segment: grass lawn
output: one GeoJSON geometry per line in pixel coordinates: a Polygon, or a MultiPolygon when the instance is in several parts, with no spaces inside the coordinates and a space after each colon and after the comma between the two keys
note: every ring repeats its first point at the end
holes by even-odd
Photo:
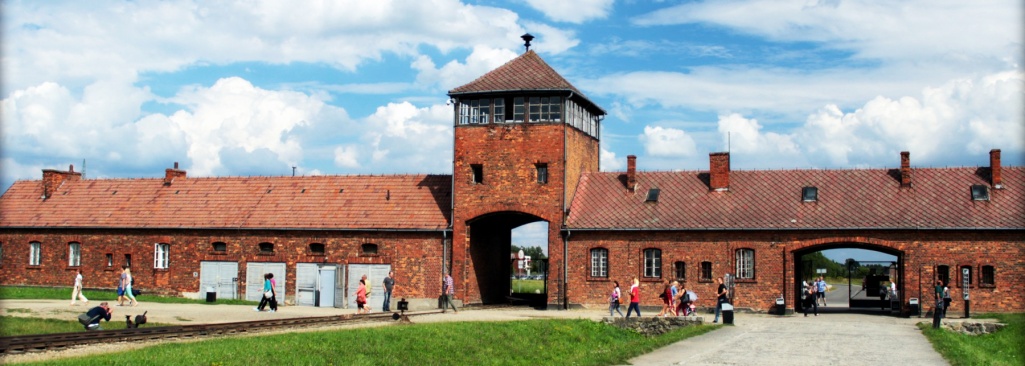
{"type": "Polygon", "coordinates": [[[247,365],[270,364],[309,365],[551,365],[598,365],[621,364],[630,358],[674,342],[719,328],[709,325],[688,327],[656,337],[648,337],[613,326],[588,320],[561,320],[534,320],[511,322],[463,322],[420,324],[248,337],[234,337],[187,343],[170,343],[125,352],[49,361],[42,364],[68,365],[91,364],[116,365],[247,365]]]}
{"type": "Polygon", "coordinates": [[[544,293],[544,280],[535,280],[517,279],[513,279],[512,282],[511,287],[514,293],[524,293],[533,294],[544,293]]]}
{"type": "Polygon", "coordinates": [[[1025,314],[983,314],[973,316],[979,318],[997,318],[1008,326],[998,332],[986,335],[976,336],[965,335],[942,329],[933,329],[930,323],[918,325],[937,351],[949,362],[953,365],[1025,365],[1025,314]]]}
{"type": "MultiPolygon", "coordinates": [[[[31,287],[9,286],[0,286],[0,299],[32,299],[67,300],[70,304],[72,287],[31,287]]],[[[217,299],[214,303],[205,302],[205,299],[191,299],[179,297],[170,297],[149,295],[144,293],[136,297],[139,302],[206,304],[254,305],[258,302],[243,300],[217,299]]],[[[118,297],[113,290],[94,290],[86,289],[82,291],[90,301],[90,306],[97,305],[103,301],[114,303],[118,297]]]]}

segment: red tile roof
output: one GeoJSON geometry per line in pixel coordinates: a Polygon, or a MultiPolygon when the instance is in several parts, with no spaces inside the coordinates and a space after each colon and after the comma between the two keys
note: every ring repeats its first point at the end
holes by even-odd
{"type": "Polygon", "coordinates": [[[451,209],[451,175],[385,175],[379,176],[244,177],[192,178],[174,180],[172,184],[165,186],[162,179],[89,179],[64,182],[49,199],[42,200],[42,181],[17,181],[0,199],[0,227],[97,228],[193,228],[354,229],[437,230],[447,228],[451,209]]]}
{"type": "Polygon", "coordinates": [[[448,91],[450,96],[481,93],[518,91],[560,91],[573,92],[575,96],[584,100],[596,109],[602,109],[591,101],[581,92],[558,73],[533,51],[528,51],[525,53],[469,83],[448,91]]]}
{"type": "Polygon", "coordinates": [[[1025,167],[1003,167],[1004,189],[990,189],[990,201],[972,201],[970,185],[983,185],[990,187],[987,168],[912,168],[912,188],[899,188],[899,176],[895,170],[877,169],[855,170],[822,170],[730,171],[728,192],[710,192],[707,172],[637,172],[638,187],[635,194],[628,193],[624,185],[625,173],[590,173],[583,176],[571,206],[566,226],[578,229],[842,229],[869,228],[894,229],[902,228],[969,229],[1025,229],[1025,167]],[[804,186],[818,187],[818,202],[802,202],[801,193],[804,186]],[[658,203],[645,203],[649,188],[658,188],[661,192],[658,203]]]}

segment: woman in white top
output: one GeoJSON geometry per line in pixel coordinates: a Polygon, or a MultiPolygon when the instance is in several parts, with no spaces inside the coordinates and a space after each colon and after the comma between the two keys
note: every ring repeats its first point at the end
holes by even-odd
{"type": "Polygon", "coordinates": [[[125,282],[125,295],[130,301],[129,306],[138,306],[138,302],[135,298],[132,287],[133,283],[133,276],[131,273],[130,268],[125,268],[126,279],[125,282]]]}
{"type": "Polygon", "coordinates": [[[83,278],[82,274],[81,269],[78,269],[74,284],[73,291],[71,298],[71,306],[76,306],[76,298],[81,299],[87,306],[89,301],[82,292],[83,282],[83,278]]]}

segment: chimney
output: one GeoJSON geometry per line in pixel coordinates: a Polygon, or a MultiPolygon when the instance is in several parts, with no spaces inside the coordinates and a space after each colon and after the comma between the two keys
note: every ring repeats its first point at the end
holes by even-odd
{"type": "Polygon", "coordinates": [[[1002,181],[1001,166],[1000,158],[1001,149],[992,149],[990,152],[990,161],[991,179],[991,183],[994,189],[1003,189],[1002,181]]]}
{"type": "Polygon", "coordinates": [[[174,162],[174,169],[165,169],[165,178],[163,184],[166,186],[170,186],[174,179],[179,178],[186,179],[186,170],[180,170],[178,162],[174,162]]]}
{"type": "Polygon", "coordinates": [[[907,151],[903,151],[900,153],[901,157],[900,180],[900,187],[905,188],[911,187],[911,176],[909,152],[907,151]]]}
{"type": "Polygon", "coordinates": [[[717,152],[715,153],[710,153],[710,188],[714,191],[729,191],[729,182],[730,160],[729,152],[717,152]]]}
{"type": "Polygon", "coordinates": [[[626,187],[629,192],[633,193],[636,188],[636,155],[627,155],[627,176],[626,187]]]}
{"type": "Polygon", "coordinates": [[[64,181],[76,181],[81,179],[81,173],[74,172],[73,165],[69,165],[68,172],[51,169],[43,169],[43,200],[48,199],[61,186],[64,181]]]}

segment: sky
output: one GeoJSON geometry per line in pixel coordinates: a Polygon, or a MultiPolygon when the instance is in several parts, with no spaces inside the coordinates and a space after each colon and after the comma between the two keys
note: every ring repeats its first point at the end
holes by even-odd
{"type": "Polygon", "coordinates": [[[1020,0],[960,1],[729,0],[725,1],[562,0],[464,1],[448,0],[338,1],[2,1],[0,191],[19,179],[41,179],[41,169],[66,169],[72,164],[89,178],[159,177],[176,162],[193,177],[230,176],[452,173],[453,111],[445,94],[523,53],[523,33],[535,35],[531,49],[609,114],[601,124],[600,164],[603,171],[625,171],[626,155],[636,155],[639,171],[708,170],[708,153],[730,150],[732,170],[897,168],[900,151],[910,151],[912,167],[987,166],[989,149],[1001,148],[1004,166],[1021,166],[1025,160],[1025,72],[1023,66],[1023,5],[1020,0]]]}

